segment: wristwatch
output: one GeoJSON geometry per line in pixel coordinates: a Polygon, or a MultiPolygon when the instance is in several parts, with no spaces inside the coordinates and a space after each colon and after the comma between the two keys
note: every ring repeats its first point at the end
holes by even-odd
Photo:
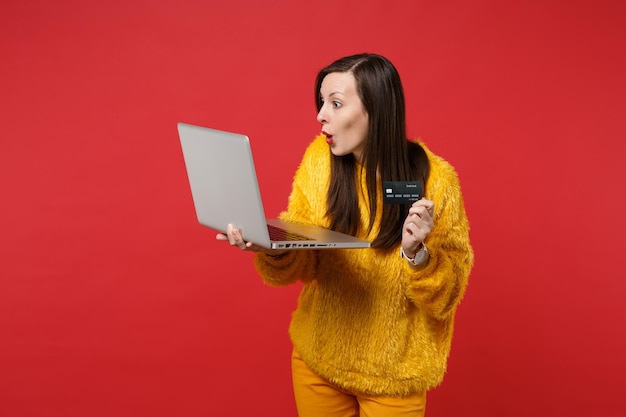
{"type": "Polygon", "coordinates": [[[409,258],[404,251],[403,247],[401,245],[401,257],[405,258],[411,265],[417,266],[426,260],[429,254],[428,249],[424,242],[421,242],[421,246],[419,250],[418,250],[413,258],[409,258]]]}

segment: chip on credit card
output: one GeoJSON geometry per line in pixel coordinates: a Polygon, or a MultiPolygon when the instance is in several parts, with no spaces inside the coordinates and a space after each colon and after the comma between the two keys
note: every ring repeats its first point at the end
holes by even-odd
{"type": "Polygon", "coordinates": [[[421,199],[423,193],[422,188],[420,183],[415,181],[383,181],[383,193],[384,203],[393,204],[411,204],[421,199]]]}

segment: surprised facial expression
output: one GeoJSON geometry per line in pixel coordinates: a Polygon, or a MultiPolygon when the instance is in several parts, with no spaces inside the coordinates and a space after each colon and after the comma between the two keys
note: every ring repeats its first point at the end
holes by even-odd
{"type": "Polygon", "coordinates": [[[322,131],[326,136],[333,155],[341,156],[353,153],[357,161],[361,161],[362,155],[368,132],[368,115],[357,92],[356,80],[351,72],[335,72],[327,75],[321,83],[320,94],[322,105],[316,119],[322,124],[322,131]]]}

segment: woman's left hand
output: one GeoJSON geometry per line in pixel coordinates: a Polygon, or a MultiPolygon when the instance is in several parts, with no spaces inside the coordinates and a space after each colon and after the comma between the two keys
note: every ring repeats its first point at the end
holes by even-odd
{"type": "Polygon", "coordinates": [[[434,226],[433,218],[434,208],[434,202],[423,198],[413,203],[405,220],[402,231],[402,247],[407,256],[412,256],[416,253],[421,242],[423,242],[434,226]]]}

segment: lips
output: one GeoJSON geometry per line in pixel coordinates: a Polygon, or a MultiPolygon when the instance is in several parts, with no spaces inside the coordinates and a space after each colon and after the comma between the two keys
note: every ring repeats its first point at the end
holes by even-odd
{"type": "Polygon", "coordinates": [[[333,141],[333,136],[329,134],[326,132],[322,131],[322,133],[326,138],[326,140],[327,144],[332,145],[333,141]]]}

